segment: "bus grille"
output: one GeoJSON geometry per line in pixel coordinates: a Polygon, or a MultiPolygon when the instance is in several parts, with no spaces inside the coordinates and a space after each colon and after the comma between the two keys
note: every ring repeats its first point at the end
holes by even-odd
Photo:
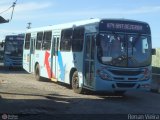
{"type": "Polygon", "coordinates": [[[142,73],[142,71],[125,71],[121,70],[123,71],[117,70],[111,70],[109,71],[116,75],[138,75],[142,73]]]}

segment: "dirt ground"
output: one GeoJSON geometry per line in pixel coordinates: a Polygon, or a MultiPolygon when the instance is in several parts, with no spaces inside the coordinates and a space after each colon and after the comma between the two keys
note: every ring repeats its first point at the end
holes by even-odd
{"type": "MultiPolygon", "coordinates": [[[[71,89],[66,85],[52,82],[47,79],[43,81],[36,81],[33,75],[28,73],[23,70],[14,70],[14,69],[7,71],[0,67],[0,113],[10,115],[18,115],[19,118],[21,118],[21,115],[34,115],[32,114],[41,115],[59,115],[59,117],[62,117],[61,114],[69,114],[67,115],[73,114],[82,116],[84,115],[88,115],[92,116],[101,114],[106,115],[110,115],[115,117],[122,114],[127,118],[129,114],[160,114],[160,103],[159,105],[160,98],[160,94],[156,93],[148,92],[128,92],[123,96],[116,96],[112,94],[108,93],[94,93],[92,92],[84,94],[78,94],[74,93],[72,89],[71,89]]],[[[39,119],[41,118],[43,117],[39,117],[39,119]]]]}

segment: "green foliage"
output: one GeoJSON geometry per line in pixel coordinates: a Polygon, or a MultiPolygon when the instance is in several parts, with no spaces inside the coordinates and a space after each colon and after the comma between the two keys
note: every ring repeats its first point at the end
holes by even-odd
{"type": "Polygon", "coordinates": [[[153,55],[152,58],[152,66],[156,67],[160,67],[160,48],[156,48],[156,55],[153,55]]]}

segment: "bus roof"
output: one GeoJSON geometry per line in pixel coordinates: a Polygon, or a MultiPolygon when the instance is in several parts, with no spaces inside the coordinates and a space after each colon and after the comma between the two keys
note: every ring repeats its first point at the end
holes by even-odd
{"type": "Polygon", "coordinates": [[[11,35],[7,35],[4,37],[11,37],[20,36],[24,36],[26,34],[13,34],[11,35]]]}
{"type": "Polygon", "coordinates": [[[69,28],[75,26],[79,26],[88,24],[95,23],[100,21],[100,19],[88,19],[90,20],[85,20],[81,21],[73,22],[61,24],[53,25],[43,27],[35,28],[28,29],[27,32],[38,31],[44,30],[48,30],[51,29],[49,30],[54,29],[62,29],[69,28]]]}
{"type": "Polygon", "coordinates": [[[110,20],[117,21],[122,21],[127,22],[127,21],[131,22],[135,22],[144,24],[148,24],[148,23],[140,21],[127,19],[101,19],[97,18],[95,19],[91,19],[80,21],[73,22],[61,24],[47,26],[35,28],[28,29],[26,32],[42,31],[43,31],[55,29],[59,29],[72,28],[74,26],[81,26],[89,24],[98,23],[103,20],[104,20],[108,21],[106,20],[112,21],[110,20]]]}

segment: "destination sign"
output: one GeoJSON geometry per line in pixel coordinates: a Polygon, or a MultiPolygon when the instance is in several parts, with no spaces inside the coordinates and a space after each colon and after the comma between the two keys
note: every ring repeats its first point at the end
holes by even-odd
{"type": "Polygon", "coordinates": [[[16,36],[7,36],[6,39],[9,40],[24,40],[24,37],[16,36]]]}
{"type": "Polygon", "coordinates": [[[150,34],[150,28],[148,24],[146,23],[134,21],[120,20],[103,20],[100,22],[99,29],[101,31],[109,31],[122,32],[135,33],[139,33],[150,34]]]}
{"type": "Polygon", "coordinates": [[[128,24],[114,23],[107,23],[107,26],[106,27],[110,29],[117,29],[130,30],[142,31],[143,30],[143,26],[142,25],[128,24]]]}

